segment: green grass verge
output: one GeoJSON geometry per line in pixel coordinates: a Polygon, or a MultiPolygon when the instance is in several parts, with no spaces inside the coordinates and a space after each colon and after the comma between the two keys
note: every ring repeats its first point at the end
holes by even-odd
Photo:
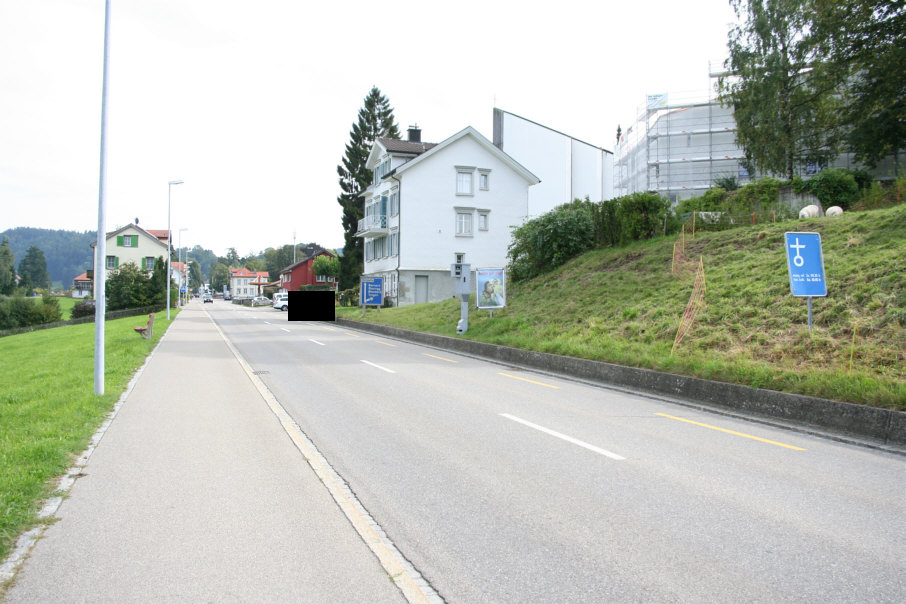
{"type": "Polygon", "coordinates": [[[150,340],[139,338],[132,328],[143,323],[142,316],[107,321],[105,328],[105,396],[94,395],[94,324],[67,326],[0,338],[0,356],[3,360],[3,369],[0,373],[0,515],[0,561],[6,557],[19,534],[36,524],[40,502],[52,494],[57,478],[66,472],[75,458],[83,451],[134,375],[169,325],[165,313],[155,317],[155,336],[150,340]]]}
{"type": "MultiPolygon", "coordinates": [[[[906,411],[906,205],[881,210],[848,213],[842,217],[751,226],[718,232],[701,232],[686,240],[685,255],[704,263],[707,284],[704,308],[674,354],[670,354],[680,321],[692,291],[692,274],[672,275],[671,262],[676,237],[660,238],[624,248],[594,250],[541,277],[508,286],[507,308],[490,313],[471,308],[468,333],[459,337],[530,350],[567,355],[776,390],[906,411]],[[791,297],[783,241],[784,231],[821,232],[829,296],[813,299],[815,328],[808,332],[806,300],[791,297]]],[[[365,321],[453,337],[460,312],[458,299],[437,303],[368,311],[365,321]]],[[[337,317],[360,321],[361,308],[340,308],[337,317]]]]}

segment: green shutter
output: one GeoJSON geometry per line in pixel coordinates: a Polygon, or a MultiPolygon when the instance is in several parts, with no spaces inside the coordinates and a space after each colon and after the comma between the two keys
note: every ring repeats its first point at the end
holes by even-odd
{"type": "Polygon", "coordinates": [[[119,264],[119,256],[115,257],[115,268],[118,268],[119,264]]]}
{"type": "Polygon", "coordinates": [[[124,245],[124,238],[122,235],[118,235],[120,236],[117,236],[117,246],[119,247],[123,247],[124,245]]]}
{"type": "Polygon", "coordinates": [[[137,235],[133,235],[132,238],[132,247],[137,247],[138,245],[138,237],[137,235]]]}

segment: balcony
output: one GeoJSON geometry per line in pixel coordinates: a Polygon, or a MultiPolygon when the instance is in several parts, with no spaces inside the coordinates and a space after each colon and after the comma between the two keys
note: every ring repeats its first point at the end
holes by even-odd
{"type": "Polygon", "coordinates": [[[389,234],[388,223],[388,216],[385,214],[375,214],[366,217],[358,221],[356,237],[371,237],[389,234]]]}

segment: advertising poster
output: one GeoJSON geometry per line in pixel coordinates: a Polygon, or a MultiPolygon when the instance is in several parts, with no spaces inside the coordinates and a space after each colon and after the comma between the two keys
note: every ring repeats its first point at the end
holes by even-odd
{"type": "Polygon", "coordinates": [[[477,307],[480,309],[496,309],[505,307],[505,273],[504,269],[499,268],[495,269],[480,269],[476,270],[476,293],[477,307]]]}

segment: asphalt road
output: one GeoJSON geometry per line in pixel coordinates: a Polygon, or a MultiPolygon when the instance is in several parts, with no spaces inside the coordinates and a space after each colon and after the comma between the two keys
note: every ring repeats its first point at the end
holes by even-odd
{"type": "Polygon", "coordinates": [[[287,314],[268,308],[249,309],[220,302],[206,308],[229,339],[399,549],[447,602],[904,602],[906,595],[906,482],[903,457],[525,371],[325,323],[287,322],[287,314]]]}

